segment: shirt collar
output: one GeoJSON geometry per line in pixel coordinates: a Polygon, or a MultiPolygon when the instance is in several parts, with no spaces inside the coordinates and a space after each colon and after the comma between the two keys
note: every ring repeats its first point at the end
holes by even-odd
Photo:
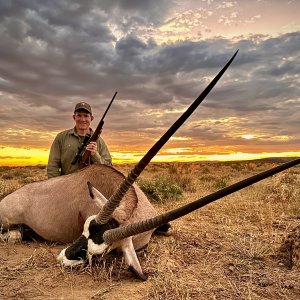
{"type": "MultiPolygon", "coordinates": [[[[79,136],[75,128],[75,127],[69,130],[69,134],[79,137],[79,136]]],[[[93,131],[90,127],[90,133],[92,136],[93,132],[93,131]]]]}

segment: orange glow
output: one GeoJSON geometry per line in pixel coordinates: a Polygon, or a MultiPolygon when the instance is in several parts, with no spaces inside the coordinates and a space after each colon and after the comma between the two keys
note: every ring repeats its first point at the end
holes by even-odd
{"type": "Polygon", "coordinates": [[[0,166],[25,166],[43,164],[47,164],[49,152],[49,149],[31,148],[4,147],[0,147],[0,166]]]}
{"type": "MultiPolygon", "coordinates": [[[[180,155],[176,154],[172,155],[173,154],[167,155],[159,154],[155,156],[152,160],[154,162],[182,162],[205,161],[233,161],[250,160],[266,158],[271,157],[300,157],[300,152],[292,152],[258,153],[255,154],[251,153],[246,153],[238,152],[234,153],[219,155],[215,154],[211,155],[187,154],[180,155]]],[[[120,163],[133,163],[137,162],[141,159],[143,155],[133,155],[129,154],[125,156],[119,153],[113,153],[113,162],[117,164],[120,163]]]]}
{"type": "MultiPolygon", "coordinates": [[[[300,157],[300,152],[274,152],[266,153],[268,152],[258,153],[234,152],[229,152],[225,154],[198,154],[195,150],[197,149],[185,148],[170,148],[165,149],[160,155],[160,153],[153,158],[152,162],[181,162],[204,161],[228,161],[251,160],[272,157],[300,157]]],[[[28,149],[24,148],[2,147],[0,150],[0,166],[26,166],[42,164],[42,165],[46,165],[48,160],[49,149],[35,148],[28,149]]],[[[136,163],[143,157],[146,151],[129,152],[125,150],[126,151],[117,151],[111,152],[114,164],[125,163],[136,163]]]]}

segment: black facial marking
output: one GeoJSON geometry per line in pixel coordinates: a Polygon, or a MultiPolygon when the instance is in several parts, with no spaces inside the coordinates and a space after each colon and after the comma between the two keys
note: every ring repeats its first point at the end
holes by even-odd
{"type": "Polygon", "coordinates": [[[119,223],[115,220],[114,219],[110,219],[107,224],[98,224],[94,219],[90,222],[88,230],[89,230],[89,236],[87,240],[87,238],[83,235],[82,235],[70,246],[66,249],[65,254],[66,258],[70,260],[75,260],[86,259],[86,254],[88,246],[88,239],[93,239],[92,240],[93,242],[98,245],[102,244],[104,242],[103,237],[104,232],[107,230],[119,227],[119,223]]]}
{"type": "Polygon", "coordinates": [[[73,244],[66,249],[65,254],[66,258],[70,260],[75,260],[86,259],[86,255],[87,247],[88,242],[85,236],[81,235],[73,244]]]}
{"type": "Polygon", "coordinates": [[[98,245],[102,244],[104,242],[103,237],[104,232],[110,229],[113,229],[119,227],[119,223],[114,219],[110,219],[106,224],[100,224],[98,223],[94,220],[91,221],[89,225],[89,239],[92,239],[93,242],[98,245]]]}

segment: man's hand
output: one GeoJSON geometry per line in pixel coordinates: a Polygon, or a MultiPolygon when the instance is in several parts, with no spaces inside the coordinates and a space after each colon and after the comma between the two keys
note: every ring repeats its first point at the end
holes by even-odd
{"type": "Polygon", "coordinates": [[[89,150],[91,152],[91,156],[94,156],[97,152],[97,143],[95,142],[91,142],[86,146],[86,150],[89,150]]]}

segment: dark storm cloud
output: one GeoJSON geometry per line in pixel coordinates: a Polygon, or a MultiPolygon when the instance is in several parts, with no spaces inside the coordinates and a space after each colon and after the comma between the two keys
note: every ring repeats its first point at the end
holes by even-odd
{"type": "MultiPolygon", "coordinates": [[[[197,77],[202,86],[201,77],[215,75],[237,48],[241,49],[238,56],[230,69],[212,93],[210,101],[206,101],[204,105],[221,108],[225,107],[240,110],[266,110],[276,106],[278,101],[299,95],[299,89],[297,84],[297,78],[292,76],[298,73],[299,65],[295,61],[299,57],[297,45],[299,38],[299,32],[282,36],[277,41],[276,47],[270,47],[269,39],[253,47],[254,43],[250,40],[234,44],[228,41],[223,41],[223,53],[219,53],[218,49],[212,47],[214,41],[206,42],[186,42],[173,45],[148,47],[145,43],[139,42],[131,37],[128,43],[124,37],[122,41],[122,56],[120,52],[120,59],[131,57],[129,68],[132,73],[148,74],[148,82],[156,78],[156,84],[162,91],[168,91],[168,96],[163,99],[172,99],[171,94],[180,97],[184,100],[193,94],[196,96],[200,88],[195,79],[197,77]],[[176,80],[178,73],[185,75],[176,80]],[[227,78],[239,79],[234,81],[227,78]],[[289,61],[283,60],[290,57],[289,61]],[[279,51],[281,44],[283,49],[279,51]],[[149,56],[151,52],[156,54],[149,56]],[[227,101],[219,101],[225,98],[227,101]]],[[[155,104],[155,99],[150,104],[155,104]]],[[[124,65],[123,71],[127,69],[124,65]]]]}
{"type": "Polygon", "coordinates": [[[49,5],[40,5],[36,2],[29,2],[28,5],[33,4],[30,8],[24,8],[23,14],[17,8],[17,15],[13,15],[13,7],[10,14],[4,18],[1,25],[1,45],[0,54],[1,64],[0,73],[7,81],[6,87],[10,82],[10,88],[22,89],[22,87],[33,90],[37,93],[64,95],[70,93],[70,84],[77,85],[77,89],[81,85],[83,78],[88,82],[97,74],[97,67],[94,66],[96,62],[102,60],[103,65],[109,55],[109,43],[115,39],[106,25],[107,18],[101,14],[88,10],[87,4],[77,6],[75,1],[68,7],[67,3],[61,2],[57,3],[49,1],[49,5]]]}
{"type": "Polygon", "coordinates": [[[134,28],[136,24],[140,25],[146,23],[153,22],[151,23],[161,22],[164,15],[168,10],[174,3],[176,1],[168,0],[162,0],[158,2],[151,0],[142,0],[144,1],[136,0],[118,0],[114,1],[108,0],[103,0],[98,2],[99,6],[104,10],[110,13],[111,17],[113,18],[117,17],[122,20],[118,25],[121,25],[126,32],[130,29],[134,28]],[[113,12],[117,9],[117,14],[113,12]],[[134,26],[130,27],[129,25],[134,26]]]}
{"type": "Polygon", "coordinates": [[[204,104],[216,108],[225,108],[237,110],[243,112],[256,110],[256,111],[277,109],[280,104],[289,99],[299,99],[299,86],[298,81],[299,65],[297,61],[300,57],[298,46],[299,44],[300,32],[283,35],[276,39],[268,39],[258,44],[254,49],[251,40],[247,44],[244,40],[241,47],[239,43],[235,46],[240,48],[240,52],[233,67],[228,73],[230,78],[236,78],[236,80],[226,80],[225,83],[214,90],[211,95],[212,99],[204,104]],[[220,101],[225,98],[227,101],[220,101]]]}

